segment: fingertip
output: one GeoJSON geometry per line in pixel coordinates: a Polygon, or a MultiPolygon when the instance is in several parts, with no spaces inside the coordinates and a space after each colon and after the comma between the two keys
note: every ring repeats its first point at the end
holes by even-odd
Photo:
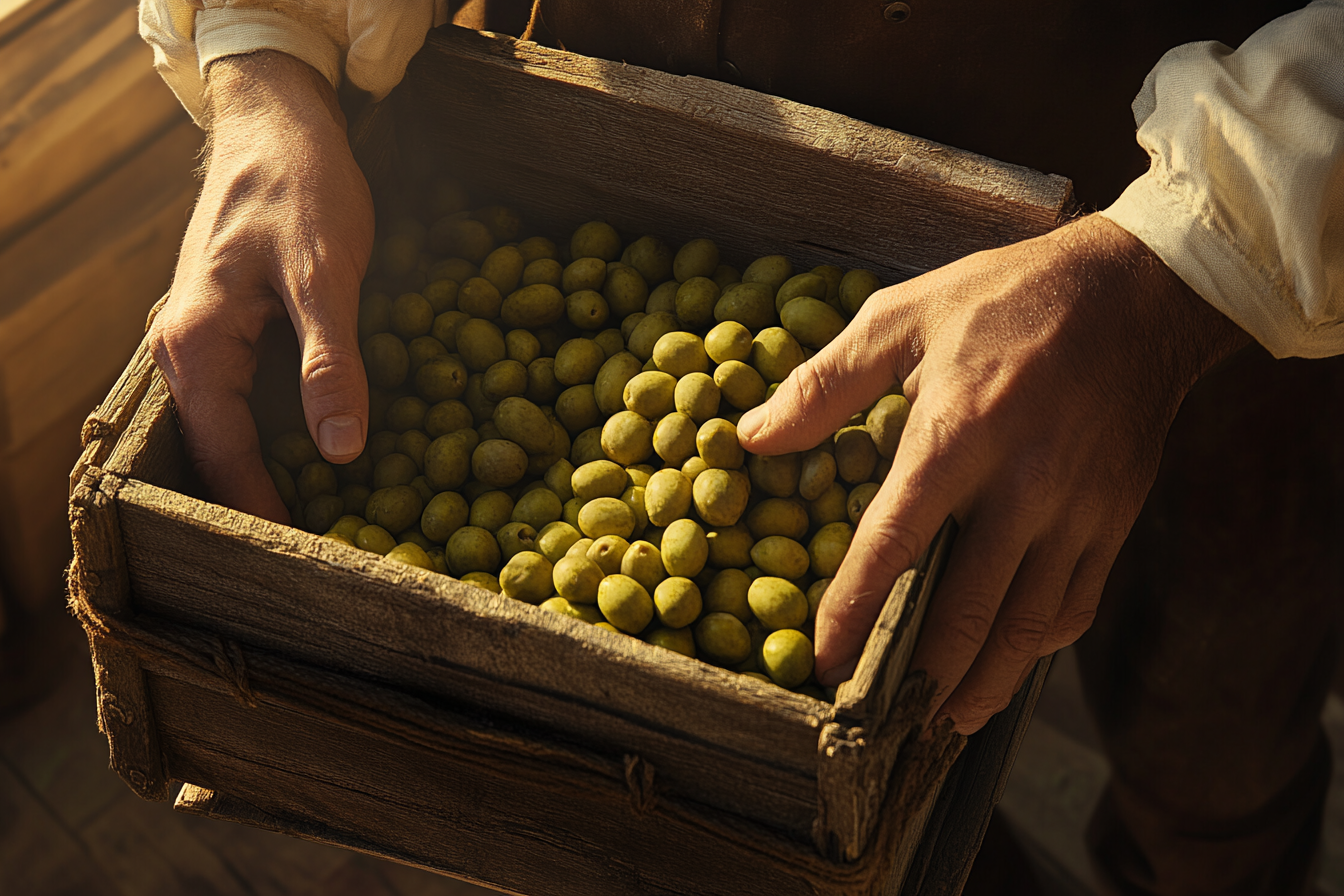
{"type": "Polygon", "coordinates": [[[737,425],[737,430],[740,441],[744,442],[743,447],[750,448],[745,442],[750,442],[757,436],[767,420],[768,414],[765,403],[743,413],[737,425]]]}
{"type": "Polygon", "coordinates": [[[859,657],[856,656],[832,666],[818,670],[817,675],[818,681],[825,687],[836,687],[852,678],[857,668],[859,657]]]}
{"type": "Polygon", "coordinates": [[[343,413],[329,416],[319,421],[315,440],[320,452],[327,461],[338,464],[351,462],[358,457],[364,446],[366,435],[365,421],[357,414],[343,413]]]}

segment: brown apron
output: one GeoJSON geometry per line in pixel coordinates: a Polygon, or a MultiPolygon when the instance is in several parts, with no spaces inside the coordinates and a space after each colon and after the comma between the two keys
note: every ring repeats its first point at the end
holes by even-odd
{"type": "Polygon", "coordinates": [[[531,38],[580,53],[676,73],[721,79],[1018,164],[1071,177],[1082,201],[1105,205],[1146,168],[1147,158],[1135,141],[1131,104],[1147,73],[1167,49],[1190,41],[1215,39],[1234,47],[1270,19],[1305,5],[1301,0],[1258,2],[1247,0],[1137,0],[1124,4],[1085,0],[1045,0],[1023,5],[979,0],[696,0],[536,0],[531,38]]]}

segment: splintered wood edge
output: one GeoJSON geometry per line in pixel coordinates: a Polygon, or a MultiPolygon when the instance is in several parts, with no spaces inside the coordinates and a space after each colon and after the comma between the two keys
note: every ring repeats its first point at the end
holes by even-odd
{"type": "Polygon", "coordinates": [[[721,82],[692,76],[679,76],[635,66],[587,57],[504,36],[455,28],[432,29],[424,46],[428,49],[489,64],[516,68],[536,77],[573,84],[653,108],[709,122],[719,127],[811,148],[870,167],[888,169],[893,177],[972,192],[1017,207],[1017,212],[1051,226],[1059,222],[1072,205],[1072,183],[1068,178],[1006,163],[960,149],[865,123],[841,114],[721,82]],[[767,114],[750,119],[772,121],[774,129],[744,128],[740,107],[753,103],[767,114]]]}
{"type": "MultiPolygon", "coordinates": [[[[156,370],[152,357],[148,337],[142,339],[135,352],[104,400],[90,414],[80,431],[83,450],[70,475],[70,492],[74,491],[88,466],[102,466],[117,446],[123,433],[140,410],[143,400],[153,381],[156,370]]],[[[146,321],[146,332],[168,299],[166,294],[151,308],[146,321]]]]}
{"type": "Polygon", "coordinates": [[[835,705],[836,717],[854,726],[883,720],[907,675],[924,618],[951,550],[955,535],[956,523],[949,517],[915,567],[898,578],[867,641],[854,675],[838,687],[835,705]]]}

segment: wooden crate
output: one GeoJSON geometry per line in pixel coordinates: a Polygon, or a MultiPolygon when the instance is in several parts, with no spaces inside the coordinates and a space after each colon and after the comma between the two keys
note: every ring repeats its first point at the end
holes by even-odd
{"type": "MultiPolygon", "coordinates": [[[[536,894],[772,892],[834,894],[957,893],[1043,678],[1045,663],[1012,706],[971,743],[945,730],[926,740],[916,736],[932,687],[906,666],[952,536],[950,527],[894,588],[855,674],[830,705],[405,566],[196,499],[165,384],[142,348],[95,416],[98,431],[72,475],[71,521],[78,550],[70,584],[93,647],[102,724],[115,768],[138,794],[163,800],[173,780],[192,782],[179,806],[364,850],[515,892],[536,894]]],[[[523,209],[532,224],[559,233],[599,214],[626,232],[714,238],[730,259],[783,251],[799,263],[863,265],[892,280],[1052,228],[1068,209],[1069,183],[728,85],[656,73],[457,29],[434,31],[395,94],[357,127],[357,149],[373,184],[447,166],[523,209]]]]}

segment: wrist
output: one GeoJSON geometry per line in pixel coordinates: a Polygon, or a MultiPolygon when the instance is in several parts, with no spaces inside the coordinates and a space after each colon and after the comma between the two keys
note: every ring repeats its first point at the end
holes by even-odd
{"type": "Polygon", "coordinates": [[[1149,360],[1164,367],[1182,395],[1210,368],[1253,341],[1250,336],[1185,283],[1161,258],[1133,234],[1103,216],[1095,214],[1055,231],[1051,237],[1070,260],[1070,265],[1087,289],[1082,293],[1111,306],[1145,352],[1153,353],[1149,360]]]}
{"type": "Polygon", "coordinates": [[[249,54],[223,57],[210,64],[207,72],[206,125],[213,135],[223,131],[249,128],[259,122],[282,122],[287,126],[324,130],[337,129],[343,134],[346,128],[346,121],[335,91],[329,81],[312,66],[289,54],[271,50],[261,50],[249,54]]]}

